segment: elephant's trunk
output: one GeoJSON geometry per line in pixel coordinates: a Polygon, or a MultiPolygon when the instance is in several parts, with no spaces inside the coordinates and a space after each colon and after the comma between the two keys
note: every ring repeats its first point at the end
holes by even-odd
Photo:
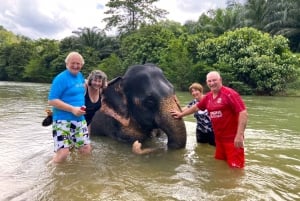
{"type": "Polygon", "coordinates": [[[184,148],[186,144],[186,139],[187,137],[185,124],[183,119],[176,119],[172,116],[170,112],[173,110],[181,110],[180,106],[178,105],[177,100],[175,96],[173,96],[166,99],[163,99],[160,105],[160,110],[159,117],[157,117],[157,122],[161,129],[165,132],[168,137],[168,147],[176,149],[180,148],[184,148]]]}

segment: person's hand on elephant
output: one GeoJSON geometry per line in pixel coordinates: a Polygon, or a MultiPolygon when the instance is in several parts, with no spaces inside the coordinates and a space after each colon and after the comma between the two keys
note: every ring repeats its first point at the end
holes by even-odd
{"type": "Polygon", "coordinates": [[[173,117],[176,118],[181,118],[181,112],[176,110],[174,110],[170,112],[173,117]]]}
{"type": "Polygon", "coordinates": [[[142,149],[142,144],[137,140],[133,143],[132,148],[132,152],[139,155],[146,154],[153,152],[158,149],[152,148],[148,148],[142,149]]]}
{"type": "Polygon", "coordinates": [[[182,112],[181,112],[177,110],[173,110],[170,112],[173,117],[178,119],[190,114],[194,113],[199,110],[196,105],[194,105],[191,107],[186,109],[182,112]]]}

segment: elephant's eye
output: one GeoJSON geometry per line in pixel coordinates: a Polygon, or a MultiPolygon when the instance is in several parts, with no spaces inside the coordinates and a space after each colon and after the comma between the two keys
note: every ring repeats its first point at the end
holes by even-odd
{"type": "Polygon", "coordinates": [[[144,100],[143,103],[145,104],[142,104],[146,107],[151,108],[155,106],[156,104],[154,99],[152,98],[148,98],[144,100]]]}

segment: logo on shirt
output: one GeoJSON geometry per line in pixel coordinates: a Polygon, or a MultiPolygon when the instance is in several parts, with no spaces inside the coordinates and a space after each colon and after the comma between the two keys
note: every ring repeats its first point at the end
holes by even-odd
{"type": "Polygon", "coordinates": [[[84,83],[76,83],[75,86],[76,87],[80,88],[84,87],[84,83]]]}
{"type": "Polygon", "coordinates": [[[217,101],[218,105],[219,104],[222,102],[222,98],[218,98],[217,101]]]}
{"type": "Polygon", "coordinates": [[[222,112],[220,111],[213,111],[211,112],[210,113],[210,117],[211,119],[216,118],[221,118],[222,116],[222,112]]]}

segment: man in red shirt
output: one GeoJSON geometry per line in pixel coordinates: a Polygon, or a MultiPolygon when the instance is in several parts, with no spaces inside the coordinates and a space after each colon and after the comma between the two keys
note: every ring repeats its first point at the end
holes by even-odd
{"type": "Polygon", "coordinates": [[[216,159],[223,160],[227,161],[228,165],[235,168],[243,168],[245,164],[244,145],[244,134],[247,123],[248,115],[246,107],[242,99],[238,93],[234,90],[230,88],[226,87],[222,85],[222,79],[219,73],[215,71],[207,73],[207,78],[206,82],[211,91],[199,102],[186,110],[182,112],[176,111],[170,111],[174,118],[179,118],[193,113],[200,109],[201,110],[207,109],[210,117],[215,135],[216,146],[215,157],[216,159]]]}

